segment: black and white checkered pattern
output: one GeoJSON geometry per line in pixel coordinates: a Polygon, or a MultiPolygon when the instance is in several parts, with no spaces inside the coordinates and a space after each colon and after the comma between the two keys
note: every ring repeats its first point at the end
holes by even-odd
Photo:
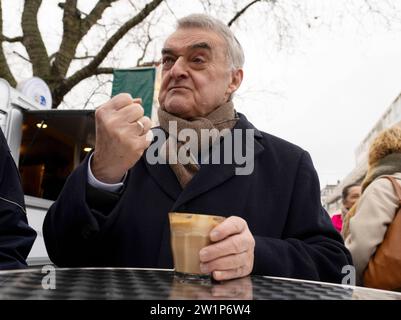
{"type": "Polygon", "coordinates": [[[401,299],[401,294],[392,292],[314,282],[257,276],[218,283],[206,280],[200,281],[193,281],[185,280],[175,277],[173,271],[167,270],[121,269],[116,268],[90,269],[55,269],[56,289],[44,289],[42,283],[43,279],[47,274],[38,269],[20,271],[0,272],[0,300],[5,299],[137,299],[143,300],[152,299],[252,299],[272,299],[279,300],[286,299],[319,300],[334,299],[338,300],[351,299],[401,299]]]}

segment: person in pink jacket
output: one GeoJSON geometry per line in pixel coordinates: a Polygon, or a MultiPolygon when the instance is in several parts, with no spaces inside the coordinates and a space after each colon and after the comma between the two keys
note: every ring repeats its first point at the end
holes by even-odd
{"type": "Polygon", "coordinates": [[[333,224],[337,231],[341,233],[343,224],[343,221],[345,216],[350,209],[356,202],[359,198],[361,194],[361,185],[355,183],[353,184],[348,185],[342,189],[342,206],[341,210],[342,211],[337,214],[333,215],[331,219],[333,224]]]}

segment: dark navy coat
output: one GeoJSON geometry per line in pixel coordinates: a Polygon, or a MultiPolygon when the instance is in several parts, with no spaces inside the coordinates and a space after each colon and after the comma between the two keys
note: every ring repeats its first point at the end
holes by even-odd
{"type": "Polygon", "coordinates": [[[253,274],[258,274],[336,282],[340,282],[342,277],[341,271],[344,265],[352,264],[350,255],[344,245],[341,237],[332,226],[329,216],[321,206],[319,181],[309,154],[300,148],[274,136],[259,131],[241,115],[234,129],[254,129],[254,172],[249,175],[235,175],[235,164],[203,165],[183,191],[169,166],[161,164],[151,165],[144,156],[129,172],[122,193],[116,194],[97,190],[87,185],[87,159],[72,173],[58,199],[48,211],[44,224],[44,239],[50,257],[54,263],[60,266],[95,266],[173,268],[170,242],[168,211],[208,213],[226,216],[236,215],[246,220],[256,242],[253,274]]]}
{"type": "Polygon", "coordinates": [[[18,170],[11,155],[5,138],[0,128],[0,270],[9,269],[14,269],[26,267],[26,259],[30,251],[36,237],[36,233],[33,229],[29,227],[25,211],[24,196],[20,182],[18,170]]]}

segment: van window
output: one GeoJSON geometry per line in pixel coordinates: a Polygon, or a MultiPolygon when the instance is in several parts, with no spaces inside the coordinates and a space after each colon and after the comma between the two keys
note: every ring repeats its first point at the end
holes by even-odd
{"type": "Polygon", "coordinates": [[[45,111],[29,111],[24,113],[22,128],[22,138],[19,156],[19,167],[24,194],[36,197],[51,200],[56,200],[68,176],[88,154],[94,146],[95,142],[95,133],[94,110],[47,110],[45,111]]]}

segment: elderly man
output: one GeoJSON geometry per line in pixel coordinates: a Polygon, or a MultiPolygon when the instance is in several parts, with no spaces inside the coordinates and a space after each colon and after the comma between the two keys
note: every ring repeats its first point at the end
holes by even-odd
{"type": "Polygon", "coordinates": [[[220,280],[242,277],[251,274],[260,274],[337,282],[341,281],[343,266],[351,264],[350,255],[343,245],[341,237],[333,228],[329,217],[321,206],[318,178],[308,153],[296,146],[258,130],[242,115],[235,111],[231,98],[242,82],[244,57],[241,46],[228,27],[216,19],[203,15],[191,15],[179,20],[176,31],[168,37],[162,50],[162,82],[159,95],[159,117],[161,130],[170,136],[154,154],[165,154],[166,162],[154,162],[148,151],[156,144],[148,139],[151,122],[144,114],[140,99],[133,99],[127,94],[119,94],[96,110],[96,144],[94,153],[71,175],[58,199],[50,209],[44,223],[45,242],[51,259],[59,266],[103,266],[172,268],[173,264],[170,243],[168,212],[211,213],[228,217],[210,233],[212,244],[200,250],[201,271],[212,273],[215,279],[220,280]],[[186,141],[179,138],[181,133],[189,129],[201,136],[202,129],[245,133],[231,144],[222,143],[227,134],[220,136],[221,140],[212,135],[205,141],[192,143],[191,154],[195,154],[193,147],[198,145],[199,153],[188,162],[183,161],[172,146],[181,147],[186,141]],[[221,155],[238,155],[237,149],[248,152],[248,170],[238,171],[239,163],[205,161],[204,152],[217,145],[221,146],[221,155]],[[245,132],[253,132],[251,139],[245,132]]]}
{"type": "Polygon", "coordinates": [[[36,233],[28,224],[25,209],[23,193],[20,182],[17,168],[11,155],[5,138],[0,128],[0,270],[22,268],[26,267],[26,259],[30,251],[36,237],[36,233]]]}

